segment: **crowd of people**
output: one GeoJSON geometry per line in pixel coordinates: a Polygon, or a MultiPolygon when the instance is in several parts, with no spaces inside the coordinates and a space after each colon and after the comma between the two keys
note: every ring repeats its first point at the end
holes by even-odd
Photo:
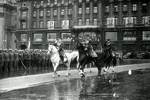
{"type": "Polygon", "coordinates": [[[47,54],[48,51],[46,50],[33,49],[27,50],[16,50],[8,49],[6,50],[0,50],[0,72],[7,72],[21,70],[26,70],[34,68],[41,69],[42,67],[42,69],[47,67],[50,66],[51,62],[50,61],[50,54],[47,54]]]}

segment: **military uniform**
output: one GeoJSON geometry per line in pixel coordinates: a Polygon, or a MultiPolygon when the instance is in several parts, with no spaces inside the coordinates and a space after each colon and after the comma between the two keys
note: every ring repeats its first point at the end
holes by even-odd
{"type": "Polygon", "coordinates": [[[58,50],[60,57],[63,63],[66,63],[67,62],[67,58],[64,52],[64,50],[62,46],[62,43],[60,39],[56,40],[54,44],[58,50]]]}

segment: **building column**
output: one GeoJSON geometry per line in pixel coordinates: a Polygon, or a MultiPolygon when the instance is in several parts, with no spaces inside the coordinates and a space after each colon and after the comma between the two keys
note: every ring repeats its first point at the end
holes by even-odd
{"type": "Polygon", "coordinates": [[[90,24],[93,25],[93,2],[90,2],[90,24]]]}
{"type": "Polygon", "coordinates": [[[61,22],[62,24],[60,16],[61,10],[60,6],[58,7],[58,11],[57,18],[58,24],[57,24],[60,29],[61,27],[61,22]]]}
{"type": "Polygon", "coordinates": [[[46,9],[44,7],[44,28],[47,28],[47,22],[46,13],[46,9]]]}
{"type": "Polygon", "coordinates": [[[120,0],[119,3],[119,8],[118,6],[119,10],[119,15],[118,22],[119,26],[122,25],[123,20],[122,7],[122,0],[120,0]]]}
{"type": "Polygon", "coordinates": [[[85,2],[83,2],[82,5],[82,24],[85,25],[85,2]]]}
{"type": "Polygon", "coordinates": [[[5,38],[4,37],[5,30],[4,29],[4,23],[5,21],[3,17],[0,17],[0,48],[3,49],[4,49],[5,38]]]}
{"type": "Polygon", "coordinates": [[[102,11],[103,13],[102,9],[103,11],[102,5],[102,1],[99,1],[98,4],[98,24],[101,28],[102,26],[102,11]]]}

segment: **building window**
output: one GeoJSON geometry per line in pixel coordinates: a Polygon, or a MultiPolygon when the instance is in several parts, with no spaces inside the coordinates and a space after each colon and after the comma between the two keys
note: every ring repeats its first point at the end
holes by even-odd
{"type": "Polygon", "coordinates": [[[142,20],[142,24],[146,25],[150,25],[150,16],[144,16],[142,20]]]}
{"type": "Polygon", "coordinates": [[[21,34],[21,42],[27,42],[27,34],[21,34]]]}
{"type": "Polygon", "coordinates": [[[57,5],[57,0],[54,0],[54,4],[57,5]]]}
{"type": "Polygon", "coordinates": [[[53,21],[47,21],[47,28],[50,29],[54,29],[55,22],[53,21]]]}
{"type": "Polygon", "coordinates": [[[94,19],[94,25],[97,25],[97,19],[94,19]]]}
{"type": "Polygon", "coordinates": [[[61,15],[64,15],[65,11],[64,9],[61,9],[61,15]]]}
{"type": "Polygon", "coordinates": [[[62,4],[64,4],[64,0],[62,0],[61,3],[62,4]]]}
{"type": "Polygon", "coordinates": [[[37,24],[35,20],[33,23],[33,28],[37,28],[37,24]]]}
{"type": "Polygon", "coordinates": [[[127,12],[128,8],[127,5],[123,5],[123,12],[127,12]]]}
{"type": "Polygon", "coordinates": [[[27,22],[26,21],[22,21],[21,23],[21,27],[22,29],[26,29],[27,27],[27,22]]]}
{"type": "Polygon", "coordinates": [[[55,33],[47,33],[47,41],[55,41],[57,37],[57,34],[55,33]]]}
{"type": "Polygon", "coordinates": [[[26,18],[27,16],[27,11],[22,11],[22,18],[26,18]]]}
{"type": "Polygon", "coordinates": [[[118,6],[116,4],[114,7],[114,12],[118,12],[118,6]]]}
{"type": "Polygon", "coordinates": [[[43,17],[44,15],[44,11],[42,10],[40,10],[40,17],[43,17]]]}
{"type": "Polygon", "coordinates": [[[118,18],[117,18],[109,17],[111,18],[107,18],[107,20],[106,24],[108,28],[116,27],[114,26],[117,25],[118,23],[118,18]]]}
{"type": "Polygon", "coordinates": [[[49,11],[48,9],[46,15],[49,16],[51,15],[50,9],[49,11]]]}
{"type": "Polygon", "coordinates": [[[44,5],[44,1],[41,1],[40,5],[43,6],[44,5]]]}
{"type": "Polygon", "coordinates": [[[142,12],[145,13],[147,12],[147,5],[148,4],[144,3],[142,5],[142,12]]]}
{"type": "Polygon", "coordinates": [[[79,19],[78,21],[78,25],[82,25],[82,19],[79,19]]]}
{"type": "Polygon", "coordinates": [[[137,11],[137,4],[133,4],[132,7],[132,11],[137,11]]]}
{"type": "Polygon", "coordinates": [[[105,38],[106,40],[109,39],[112,41],[117,41],[117,32],[106,32],[105,34],[105,38]]]}
{"type": "Polygon", "coordinates": [[[36,7],[36,1],[34,1],[33,6],[34,7],[36,7]]]}
{"type": "Polygon", "coordinates": [[[62,28],[63,29],[69,29],[69,20],[62,20],[62,26],[61,24],[62,28]]]}
{"type": "Polygon", "coordinates": [[[33,17],[37,17],[37,12],[35,11],[33,11],[33,17]]]}
{"type": "Polygon", "coordinates": [[[90,23],[90,19],[86,19],[86,25],[89,25],[90,23]]]}
{"type": "Polygon", "coordinates": [[[79,8],[79,9],[78,13],[81,14],[82,14],[82,8],[79,8]]]}
{"type": "Polygon", "coordinates": [[[42,40],[42,34],[34,34],[34,39],[33,37],[34,42],[41,42],[42,40]]]}
{"type": "Polygon", "coordinates": [[[70,7],[68,10],[68,15],[71,15],[72,13],[72,9],[70,7]]]}
{"type": "Polygon", "coordinates": [[[137,17],[133,17],[133,24],[137,24],[137,17]]]}
{"type": "Polygon", "coordinates": [[[69,0],[69,4],[73,3],[72,2],[72,0],[69,0]]]}
{"type": "Polygon", "coordinates": [[[42,21],[40,21],[39,25],[40,23],[39,27],[40,25],[40,28],[44,28],[44,22],[42,21]]]}
{"type": "Polygon", "coordinates": [[[83,2],[81,1],[83,0],[79,0],[79,3],[83,2]]]}
{"type": "Polygon", "coordinates": [[[115,21],[115,25],[118,25],[118,18],[114,18],[115,21]]]}
{"type": "Polygon", "coordinates": [[[57,14],[57,10],[55,8],[54,12],[54,16],[58,15],[57,14]]]}
{"type": "Polygon", "coordinates": [[[149,40],[150,42],[150,31],[143,31],[143,40],[149,40]]]}
{"type": "Polygon", "coordinates": [[[137,18],[135,17],[124,17],[123,19],[123,23],[124,23],[126,27],[131,27],[135,24],[137,23],[137,18]]]}
{"type": "Polygon", "coordinates": [[[129,32],[131,31],[125,31],[123,34],[123,40],[126,41],[136,41],[136,32],[134,31],[129,32]]]}
{"type": "Polygon", "coordinates": [[[93,41],[97,40],[97,36],[95,32],[81,32],[78,36],[78,38],[87,39],[85,40],[89,39],[93,41]]]}
{"type": "Polygon", "coordinates": [[[90,0],[86,0],[87,4],[90,0]]]}
{"type": "Polygon", "coordinates": [[[89,7],[87,7],[86,10],[86,14],[89,14],[90,10],[89,12],[89,7]]]}
{"type": "Polygon", "coordinates": [[[110,7],[108,6],[105,7],[105,12],[108,13],[109,13],[110,7]]]}
{"type": "Polygon", "coordinates": [[[50,0],[48,0],[47,3],[48,7],[50,4],[50,0]]]}
{"type": "Polygon", "coordinates": [[[98,12],[98,8],[96,7],[94,7],[94,13],[97,13],[98,12]]]}
{"type": "Polygon", "coordinates": [[[71,33],[61,33],[61,37],[63,40],[64,41],[71,41],[71,33]]]}

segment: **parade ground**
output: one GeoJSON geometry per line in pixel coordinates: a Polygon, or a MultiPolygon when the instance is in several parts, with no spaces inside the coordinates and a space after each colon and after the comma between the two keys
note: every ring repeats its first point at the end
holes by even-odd
{"type": "MultiPolygon", "coordinates": [[[[55,77],[54,79],[53,74],[52,72],[48,73],[32,75],[22,76],[17,77],[5,78],[0,80],[0,93],[3,93],[14,90],[26,88],[38,86],[46,83],[53,83],[62,81],[71,79],[80,78],[80,76],[78,70],[75,69],[70,71],[71,75],[69,76],[67,76],[67,72],[66,70],[62,71],[58,71],[59,77],[55,77]]],[[[150,68],[150,63],[145,63],[143,64],[139,64],[123,65],[117,66],[114,68],[114,72],[116,73],[123,72],[128,72],[125,74],[132,74],[132,70],[145,69],[150,68]]],[[[86,77],[92,76],[96,76],[97,74],[97,68],[87,68],[85,69],[86,75],[86,77]]],[[[111,69],[110,71],[107,72],[112,73],[111,69]]],[[[107,73],[102,73],[105,74],[107,73]]]]}

